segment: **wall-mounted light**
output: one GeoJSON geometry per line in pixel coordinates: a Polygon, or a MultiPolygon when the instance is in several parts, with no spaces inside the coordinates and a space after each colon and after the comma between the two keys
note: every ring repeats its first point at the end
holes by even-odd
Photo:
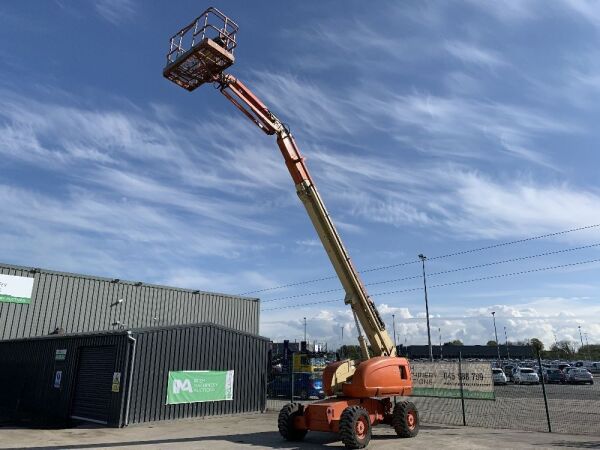
{"type": "Polygon", "coordinates": [[[124,302],[124,298],[119,298],[118,300],[110,305],[110,307],[114,307],[123,303],[124,302]]]}

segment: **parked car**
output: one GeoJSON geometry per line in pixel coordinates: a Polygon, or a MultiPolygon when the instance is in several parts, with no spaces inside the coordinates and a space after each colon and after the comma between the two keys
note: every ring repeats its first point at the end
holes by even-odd
{"type": "MultiPolygon", "coordinates": [[[[293,373],[294,387],[294,397],[299,397],[304,400],[312,398],[323,398],[325,397],[322,379],[320,374],[312,373],[293,373]]],[[[267,392],[270,397],[284,396],[289,398],[292,389],[291,376],[288,372],[288,374],[276,374],[268,384],[267,388],[267,392]]]]}
{"type": "Polygon", "coordinates": [[[566,378],[563,372],[556,368],[547,368],[549,369],[544,369],[543,374],[543,378],[544,382],[549,384],[554,383],[559,383],[561,384],[566,382],[566,378]]]}
{"type": "Polygon", "coordinates": [[[515,384],[539,384],[539,377],[534,369],[530,368],[522,367],[524,368],[518,367],[514,373],[514,380],[515,384]]]}
{"type": "Polygon", "coordinates": [[[558,365],[558,369],[564,372],[564,369],[568,367],[571,367],[571,365],[567,363],[561,363],[559,364],[558,365]]]}
{"type": "Polygon", "coordinates": [[[507,378],[503,370],[499,368],[493,368],[492,371],[492,377],[494,385],[506,385],[507,383],[507,378]]]}
{"type": "Polygon", "coordinates": [[[583,368],[574,368],[569,371],[567,378],[567,383],[578,384],[580,383],[583,384],[589,383],[590,385],[594,384],[593,376],[587,369],[583,368]]]}
{"type": "Polygon", "coordinates": [[[567,383],[569,379],[569,372],[574,369],[576,368],[572,366],[567,366],[561,371],[564,373],[567,383]]]}
{"type": "Polygon", "coordinates": [[[512,381],[513,370],[515,367],[515,366],[511,364],[508,364],[504,366],[504,372],[508,380],[508,381],[512,381]]]}
{"type": "Polygon", "coordinates": [[[589,370],[592,374],[596,373],[600,373],[600,362],[593,362],[589,368],[589,370]]]}

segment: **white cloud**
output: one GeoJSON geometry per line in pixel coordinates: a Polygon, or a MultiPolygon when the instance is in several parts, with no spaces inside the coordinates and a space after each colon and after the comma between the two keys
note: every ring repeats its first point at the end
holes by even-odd
{"type": "Polygon", "coordinates": [[[136,6],[133,0],[95,0],[95,7],[97,12],[105,19],[111,23],[117,25],[132,19],[137,12],[136,6]]]}
{"type": "MultiPolygon", "coordinates": [[[[527,236],[600,223],[600,193],[590,190],[576,189],[565,184],[551,185],[538,184],[531,181],[517,179],[503,182],[496,181],[476,172],[457,172],[449,176],[456,188],[450,195],[444,196],[440,201],[447,213],[444,224],[464,236],[492,238],[499,238],[511,236],[527,236]]],[[[578,239],[586,239],[586,233],[580,233],[578,239]]]]}
{"type": "Polygon", "coordinates": [[[445,43],[445,49],[452,55],[465,63],[474,64],[489,68],[505,65],[506,61],[496,52],[492,51],[470,43],[458,41],[449,41],[445,43]]]}

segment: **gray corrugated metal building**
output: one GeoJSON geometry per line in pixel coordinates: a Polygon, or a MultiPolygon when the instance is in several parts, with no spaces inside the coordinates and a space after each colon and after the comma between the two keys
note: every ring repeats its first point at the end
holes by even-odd
{"type": "Polygon", "coordinates": [[[0,341],[0,419],[38,420],[45,424],[51,421],[61,425],[74,419],[96,422],[118,427],[132,423],[200,416],[264,411],[266,398],[267,366],[269,343],[265,338],[212,324],[201,324],[81,334],[48,336],[25,339],[0,341]],[[231,399],[166,405],[169,371],[233,371],[232,381],[233,391],[231,399]],[[118,381],[115,388],[116,373],[118,381]]]}
{"type": "Polygon", "coordinates": [[[34,278],[32,298],[30,304],[6,303],[0,302],[0,339],[11,339],[47,335],[57,329],[61,329],[66,333],[76,333],[128,328],[156,327],[210,322],[244,332],[259,334],[259,299],[154,285],[149,284],[17,266],[0,263],[0,274],[34,278]]]}

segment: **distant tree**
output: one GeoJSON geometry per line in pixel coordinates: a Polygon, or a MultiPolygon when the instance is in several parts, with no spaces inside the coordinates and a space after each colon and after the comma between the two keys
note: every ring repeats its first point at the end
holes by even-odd
{"type": "Polygon", "coordinates": [[[535,349],[536,352],[542,352],[544,349],[544,345],[542,341],[537,338],[531,338],[529,342],[531,346],[535,349]]]}
{"type": "Polygon", "coordinates": [[[350,359],[354,360],[359,359],[361,358],[360,347],[357,345],[344,345],[342,346],[341,346],[338,352],[341,358],[346,359],[350,359]]]}
{"type": "Polygon", "coordinates": [[[460,339],[456,339],[451,341],[450,341],[443,344],[445,346],[449,345],[462,346],[464,345],[462,341],[460,339]]]}
{"type": "Polygon", "coordinates": [[[600,345],[593,344],[591,345],[585,345],[579,348],[577,355],[577,359],[585,360],[600,361],[600,345]]]}
{"type": "Polygon", "coordinates": [[[497,342],[495,340],[491,340],[489,341],[488,341],[486,345],[489,346],[497,346],[497,342]]]}
{"type": "Polygon", "coordinates": [[[576,353],[574,345],[570,342],[566,340],[561,340],[551,345],[550,350],[554,356],[554,357],[558,358],[573,359],[576,353]]]}

